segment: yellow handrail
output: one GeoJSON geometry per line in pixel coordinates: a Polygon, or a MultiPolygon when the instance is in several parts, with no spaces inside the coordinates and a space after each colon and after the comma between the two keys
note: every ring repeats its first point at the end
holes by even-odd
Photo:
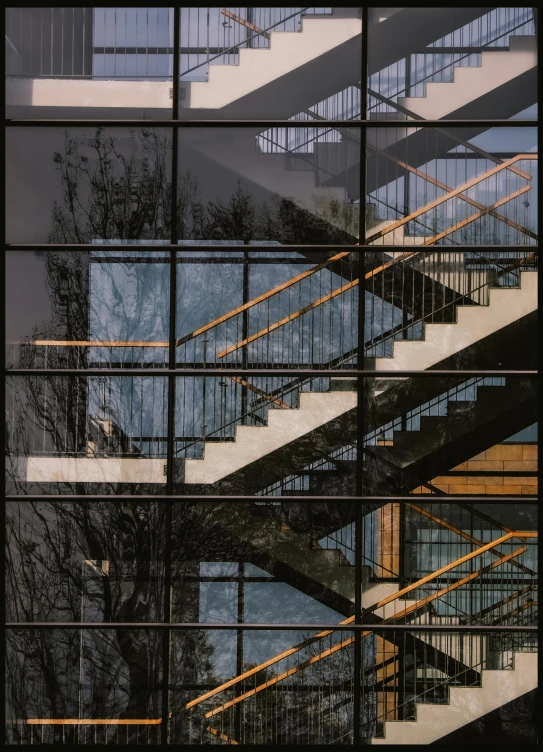
{"type": "Polygon", "coordinates": [[[402,219],[395,222],[371,236],[366,239],[366,243],[369,244],[411,221],[417,217],[438,206],[452,198],[463,193],[470,188],[500,172],[519,161],[526,160],[538,160],[538,154],[527,153],[529,154],[520,154],[510,159],[503,162],[479,176],[473,178],[444,196],[440,197],[421,207],[402,219]]]}
{"type": "MultiPolygon", "coordinates": [[[[411,591],[419,588],[427,582],[471,559],[480,555],[501,544],[513,538],[523,539],[538,536],[537,531],[518,532],[513,531],[465,555],[382,600],[367,609],[364,609],[363,614],[370,613],[399,598],[411,591]]],[[[211,690],[186,704],[185,708],[188,709],[221,692],[249,677],[261,671],[323,638],[333,633],[337,629],[320,632],[316,635],[305,640],[291,648],[211,690]]],[[[353,622],[356,617],[352,616],[338,623],[338,629],[353,622]]],[[[503,561],[493,562],[494,566],[499,566],[503,561]]],[[[516,551],[513,556],[518,555],[516,551]]]]}

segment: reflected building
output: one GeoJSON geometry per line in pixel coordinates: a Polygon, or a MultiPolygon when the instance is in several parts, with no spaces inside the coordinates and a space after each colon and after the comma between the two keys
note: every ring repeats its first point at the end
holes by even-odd
{"type": "Polygon", "coordinates": [[[6,287],[6,484],[7,740],[9,744],[333,744],[534,743],[537,675],[537,285],[538,281],[536,8],[107,8],[9,8],[6,17],[7,214],[6,287]]]}

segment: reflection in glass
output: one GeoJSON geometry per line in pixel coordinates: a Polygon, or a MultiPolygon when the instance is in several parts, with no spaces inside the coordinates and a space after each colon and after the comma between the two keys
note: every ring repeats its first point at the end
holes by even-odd
{"type": "Polygon", "coordinates": [[[365,253],[365,356],[372,359],[374,370],[420,370],[439,366],[443,368],[532,369],[536,367],[531,343],[536,336],[538,261],[537,253],[530,250],[498,251],[481,249],[473,251],[390,251],[365,253]]]}
{"type": "Polygon", "coordinates": [[[535,128],[495,128],[475,127],[438,129],[418,127],[388,127],[368,130],[366,209],[366,239],[369,244],[409,246],[448,245],[536,245],[538,237],[537,210],[537,134],[535,128]]]}
{"type": "Polygon", "coordinates": [[[159,631],[126,629],[69,630],[55,629],[46,631],[8,630],[6,656],[8,665],[6,699],[8,744],[106,744],[153,744],[159,741],[161,711],[162,635],[159,631]],[[110,723],[93,723],[98,720],[110,723]]]}
{"type": "Polygon", "coordinates": [[[223,377],[183,377],[176,380],[176,405],[174,463],[174,475],[177,492],[185,494],[230,494],[277,496],[283,493],[298,495],[351,495],[355,494],[356,464],[357,398],[356,381],[343,377],[302,379],[243,376],[223,377]]]}
{"type": "Polygon", "coordinates": [[[143,8],[46,8],[13,7],[6,10],[6,115],[12,118],[172,119],[172,75],[173,9],[151,7],[143,8]]]}
{"type": "Polygon", "coordinates": [[[517,376],[489,377],[484,375],[468,378],[460,376],[454,377],[368,380],[366,391],[364,454],[364,483],[367,494],[389,496],[426,493],[433,494],[454,493],[464,495],[533,494],[536,489],[537,446],[532,442],[507,443],[510,437],[532,426],[537,413],[537,384],[534,378],[517,376]]]}
{"type": "Polygon", "coordinates": [[[9,502],[6,511],[7,545],[6,575],[7,621],[89,622],[112,621],[137,622],[162,621],[164,522],[164,507],[149,502],[139,503],[128,501],[122,504],[102,502],[93,504],[72,502],[9,502]]]}
{"type": "Polygon", "coordinates": [[[180,117],[188,119],[234,119],[317,120],[321,118],[347,120],[360,118],[360,98],[359,79],[361,51],[361,13],[359,8],[206,8],[206,13],[197,7],[180,9],[180,117]]]}
{"type": "Polygon", "coordinates": [[[83,493],[114,494],[162,493],[165,484],[167,405],[167,386],[164,377],[49,377],[29,376],[9,378],[6,385],[7,445],[6,492],[12,494],[50,493],[61,494],[83,493]]]}
{"type": "Polygon", "coordinates": [[[92,243],[103,240],[112,240],[132,242],[141,240],[170,242],[171,133],[168,129],[144,128],[107,130],[103,127],[84,129],[30,128],[9,128],[7,134],[7,172],[9,184],[6,239],[10,243],[92,243]],[[32,206],[32,222],[28,221],[28,206],[32,206]]]}
{"type": "Polygon", "coordinates": [[[248,128],[184,128],[180,134],[179,161],[179,230],[181,239],[195,241],[261,241],[298,244],[355,244],[358,239],[360,152],[360,138],[356,128],[324,129],[290,127],[273,129],[259,134],[248,128]]]}
{"type": "Polygon", "coordinates": [[[325,502],[298,503],[290,502],[219,502],[211,500],[203,503],[185,502],[174,505],[172,544],[172,579],[175,583],[172,595],[172,618],[177,622],[238,623],[286,623],[335,622],[352,615],[354,607],[355,511],[353,504],[325,502]]]}
{"type": "Polygon", "coordinates": [[[167,253],[131,250],[121,251],[100,251],[71,252],[53,251],[6,252],[6,331],[8,364],[16,368],[76,368],[165,366],[168,361],[169,260],[167,253]]]}
{"type": "Polygon", "coordinates": [[[341,251],[296,253],[279,251],[275,253],[249,251],[226,258],[215,253],[179,254],[177,271],[177,363],[200,367],[228,365],[252,368],[352,368],[356,362],[358,286],[358,254],[341,251]]]}
{"type": "Polygon", "coordinates": [[[380,119],[456,119],[513,118],[520,113],[527,118],[537,118],[537,78],[536,11],[530,7],[477,8],[473,7],[412,8],[369,8],[370,24],[368,32],[368,59],[369,79],[368,116],[380,119]]]}
{"type": "Polygon", "coordinates": [[[262,744],[289,744],[295,740],[304,744],[352,743],[353,713],[353,636],[346,630],[337,630],[321,638],[318,632],[258,631],[243,630],[239,633],[244,645],[244,656],[237,668],[225,657],[231,655],[236,639],[236,633],[207,631],[174,632],[173,643],[176,655],[189,655],[187,647],[189,640],[194,659],[184,663],[182,670],[175,673],[178,683],[170,694],[171,719],[170,732],[173,743],[209,744],[218,739],[228,743],[262,744]],[[206,651],[206,643],[213,639],[217,645],[215,652],[206,651]],[[235,681],[231,680],[232,672],[238,672],[235,681]]]}

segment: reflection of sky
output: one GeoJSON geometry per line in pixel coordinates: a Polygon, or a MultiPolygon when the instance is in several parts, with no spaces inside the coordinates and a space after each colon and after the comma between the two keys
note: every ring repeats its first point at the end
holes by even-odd
{"type": "MultiPolygon", "coordinates": [[[[244,623],[337,623],[345,617],[283,582],[265,582],[245,582],[243,586],[244,623]]],[[[238,621],[238,584],[234,582],[202,582],[200,586],[200,621],[214,623],[234,623],[238,621]]],[[[301,632],[285,631],[264,632],[244,631],[244,663],[260,663],[302,640],[301,632]]],[[[206,631],[207,638],[214,649],[213,660],[215,670],[223,679],[233,675],[236,669],[236,633],[217,631],[206,631]]],[[[237,576],[238,564],[234,562],[207,562],[200,565],[201,576],[237,576]]],[[[251,564],[244,564],[245,577],[257,577],[270,576],[266,572],[251,564]]]]}

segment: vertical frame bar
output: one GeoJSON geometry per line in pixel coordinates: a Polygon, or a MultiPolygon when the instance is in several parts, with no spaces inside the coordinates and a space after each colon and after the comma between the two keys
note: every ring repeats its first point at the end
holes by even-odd
{"type": "MultiPolygon", "coordinates": [[[[353,719],[354,725],[353,742],[355,746],[364,743],[361,738],[361,722],[362,634],[355,631],[354,652],[353,719]]],[[[356,502],[355,531],[355,623],[360,622],[362,611],[362,548],[363,544],[362,527],[363,516],[361,502],[356,502]]],[[[366,120],[368,80],[368,56],[367,52],[368,34],[368,7],[362,7],[361,64],[360,99],[360,121],[366,120]]],[[[365,255],[359,252],[358,257],[359,291],[358,322],[358,367],[364,369],[365,321],[365,255]]],[[[359,376],[357,382],[358,405],[356,487],[356,495],[363,496],[363,439],[364,379],[359,376]]],[[[365,226],[366,164],[366,129],[363,125],[360,129],[360,175],[359,244],[365,244],[366,231],[365,226]]]]}
{"type": "MultiPolygon", "coordinates": [[[[174,491],[175,419],[175,375],[168,375],[167,432],[167,471],[166,496],[172,496],[174,491]]],[[[164,623],[171,623],[171,568],[172,548],[171,544],[173,511],[171,501],[167,501],[165,513],[164,589],[164,623]]],[[[176,370],[176,299],[177,295],[176,280],[176,249],[170,249],[169,329],[169,369],[176,370]]],[[[171,629],[166,629],[163,638],[163,678],[161,744],[166,746],[169,742],[169,694],[171,629]]],[[[175,246],[178,242],[177,216],[178,170],[178,143],[179,129],[174,125],[172,132],[171,206],[171,244],[175,246]]],[[[180,34],[180,6],[175,6],[173,14],[173,88],[172,117],[174,121],[178,120],[179,104],[179,62],[180,34]]]]}

